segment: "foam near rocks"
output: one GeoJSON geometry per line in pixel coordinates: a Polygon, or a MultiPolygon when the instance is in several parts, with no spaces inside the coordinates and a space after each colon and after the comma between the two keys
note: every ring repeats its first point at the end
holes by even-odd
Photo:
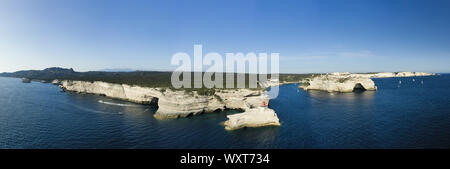
{"type": "Polygon", "coordinates": [[[62,80],[60,86],[63,90],[81,93],[88,93],[102,95],[113,98],[144,104],[158,104],[158,109],[154,116],[158,119],[169,119],[173,118],[186,117],[190,115],[195,115],[203,113],[213,112],[217,110],[234,109],[247,110],[247,109],[260,107],[264,101],[267,105],[269,102],[269,98],[266,91],[259,90],[241,89],[217,90],[213,96],[198,95],[196,92],[188,93],[184,91],[161,90],[160,88],[149,88],[136,86],[132,86],[124,84],[115,84],[97,81],[93,82],[62,80]]]}

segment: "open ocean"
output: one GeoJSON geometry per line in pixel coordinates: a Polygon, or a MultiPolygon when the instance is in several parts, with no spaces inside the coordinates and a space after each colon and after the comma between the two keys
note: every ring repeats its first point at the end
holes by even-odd
{"type": "Polygon", "coordinates": [[[306,92],[297,88],[296,84],[281,85],[278,97],[270,101],[269,107],[276,111],[281,122],[281,127],[248,128],[232,131],[226,131],[221,123],[227,120],[226,115],[237,112],[232,111],[212,113],[172,120],[157,120],[152,116],[156,110],[152,107],[115,100],[93,95],[82,95],[62,92],[57,86],[36,82],[27,84],[16,78],[0,78],[0,148],[146,148],[450,148],[450,74],[436,76],[373,79],[379,91],[369,91],[354,93],[330,93],[318,91],[306,92]]]}

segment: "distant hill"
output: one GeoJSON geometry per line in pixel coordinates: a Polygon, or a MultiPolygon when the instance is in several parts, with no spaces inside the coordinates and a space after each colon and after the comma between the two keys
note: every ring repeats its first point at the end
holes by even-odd
{"type": "Polygon", "coordinates": [[[49,68],[42,70],[27,70],[19,71],[11,73],[0,73],[0,76],[9,77],[16,77],[33,79],[37,79],[42,80],[47,79],[51,79],[55,77],[66,76],[72,76],[77,75],[77,71],[76,73],[73,69],[67,69],[56,67],[51,67],[53,68],[49,68]]]}
{"type": "Polygon", "coordinates": [[[29,70],[19,71],[11,73],[0,73],[0,76],[7,77],[26,78],[34,80],[38,80],[51,81],[55,79],[66,80],[96,81],[101,81],[113,83],[124,84],[136,85],[150,87],[157,87],[170,86],[171,72],[142,71],[124,72],[111,72],[99,71],[81,72],[77,72],[72,69],[61,68],[57,67],[53,67],[42,70],[29,70]]]}
{"type": "Polygon", "coordinates": [[[119,68],[115,69],[102,69],[98,71],[109,72],[131,72],[136,71],[136,70],[128,68],[119,68]]]}

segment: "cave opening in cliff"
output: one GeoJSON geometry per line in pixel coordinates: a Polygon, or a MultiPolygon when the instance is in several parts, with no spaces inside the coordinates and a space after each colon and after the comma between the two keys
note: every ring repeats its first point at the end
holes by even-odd
{"type": "Polygon", "coordinates": [[[356,83],[353,89],[353,92],[362,92],[366,90],[362,84],[361,83],[357,83],[357,85],[356,83]]]}
{"type": "Polygon", "coordinates": [[[159,108],[158,104],[159,98],[155,97],[154,98],[153,97],[149,103],[146,103],[153,108],[155,108],[157,110],[159,108]]]}

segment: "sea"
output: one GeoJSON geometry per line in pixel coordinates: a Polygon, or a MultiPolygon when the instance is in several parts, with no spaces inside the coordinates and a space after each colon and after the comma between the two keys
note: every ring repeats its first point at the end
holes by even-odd
{"type": "Polygon", "coordinates": [[[153,116],[157,108],[88,94],[63,93],[57,86],[47,83],[34,82],[25,84],[18,78],[0,78],[0,149],[152,149],[156,148],[169,149],[207,149],[239,149],[348,149],[410,148],[414,149],[431,148],[450,148],[450,73],[435,76],[373,79],[378,89],[377,91],[361,91],[353,93],[331,93],[320,91],[304,91],[298,88],[298,84],[288,84],[280,86],[278,97],[269,101],[269,107],[275,110],[281,122],[281,126],[250,128],[228,131],[224,129],[223,122],[227,120],[227,115],[240,112],[230,111],[207,113],[186,118],[167,120],[157,120],[153,116]]]}

